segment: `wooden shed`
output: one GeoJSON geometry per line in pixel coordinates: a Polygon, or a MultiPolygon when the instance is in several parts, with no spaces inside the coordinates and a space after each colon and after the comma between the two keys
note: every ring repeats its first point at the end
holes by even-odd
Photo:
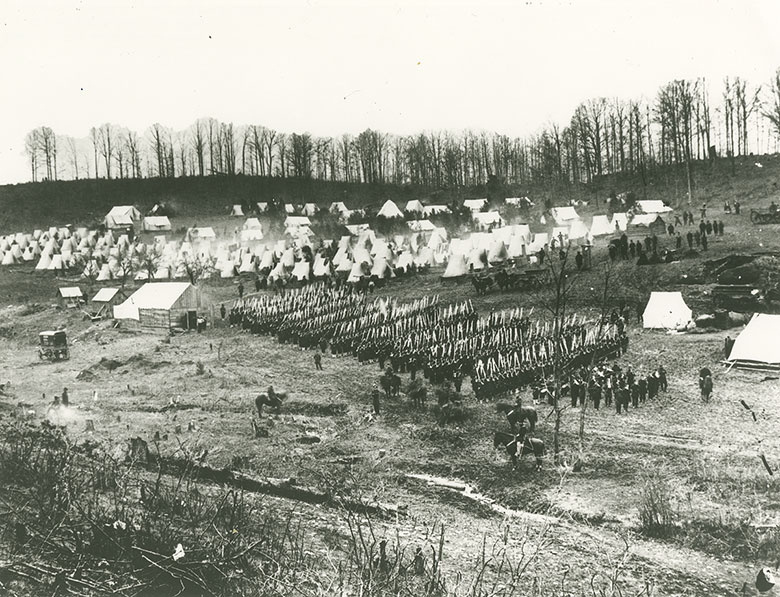
{"type": "Polygon", "coordinates": [[[57,291],[57,296],[60,306],[67,308],[77,308],[84,302],[84,298],[82,292],[79,287],[60,287],[57,291]]]}
{"type": "Polygon", "coordinates": [[[166,332],[173,328],[196,329],[198,317],[205,313],[205,306],[199,288],[187,282],[151,282],[145,284],[121,304],[114,307],[114,318],[120,320],[126,329],[166,332]]]}

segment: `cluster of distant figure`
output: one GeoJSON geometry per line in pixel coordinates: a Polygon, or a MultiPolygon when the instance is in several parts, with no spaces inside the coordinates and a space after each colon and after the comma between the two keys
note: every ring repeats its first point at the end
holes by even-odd
{"type": "MultiPolygon", "coordinates": [[[[590,370],[583,368],[572,373],[569,378],[568,387],[572,407],[583,406],[587,399],[596,410],[600,409],[602,401],[607,408],[614,404],[617,414],[628,411],[630,406],[637,408],[647,400],[652,400],[661,392],[666,392],[668,387],[667,372],[661,364],[649,373],[635,373],[629,365],[624,371],[618,364],[603,364],[590,370]]],[[[536,391],[541,393],[541,388],[536,391]]]]}

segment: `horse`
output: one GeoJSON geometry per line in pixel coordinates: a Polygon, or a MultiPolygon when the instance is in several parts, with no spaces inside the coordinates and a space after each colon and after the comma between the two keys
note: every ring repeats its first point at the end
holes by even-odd
{"type": "Polygon", "coordinates": [[[287,392],[275,392],[272,387],[270,387],[268,393],[260,393],[255,399],[255,404],[259,416],[262,417],[262,409],[264,405],[276,409],[277,414],[280,410],[283,400],[287,398],[287,392]]]}
{"type": "Polygon", "coordinates": [[[538,421],[538,414],[536,410],[533,406],[514,406],[504,403],[499,402],[496,406],[497,410],[504,413],[510,425],[512,432],[514,433],[518,425],[522,426],[523,422],[527,420],[529,424],[530,431],[533,432],[538,421]]]}
{"type": "Polygon", "coordinates": [[[518,463],[518,458],[528,454],[533,454],[536,460],[535,467],[535,471],[540,471],[542,467],[542,457],[545,452],[545,448],[543,440],[525,436],[524,428],[521,428],[521,433],[515,434],[498,431],[494,433],[494,449],[501,447],[505,449],[511,460],[514,468],[516,468],[518,463]]]}
{"type": "Polygon", "coordinates": [[[494,283],[493,279],[489,276],[481,277],[476,276],[472,276],[471,280],[477,294],[486,294],[488,290],[492,287],[494,283]]]}
{"type": "Polygon", "coordinates": [[[399,395],[401,384],[401,378],[397,375],[393,373],[386,373],[380,377],[380,385],[385,392],[386,398],[396,397],[399,395]]]}

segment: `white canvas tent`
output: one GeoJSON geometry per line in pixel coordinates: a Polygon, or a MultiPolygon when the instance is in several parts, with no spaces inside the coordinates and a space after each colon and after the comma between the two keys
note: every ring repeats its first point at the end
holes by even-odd
{"type": "Polygon", "coordinates": [[[442,273],[442,278],[455,278],[463,276],[468,273],[468,268],[465,257],[461,254],[451,256],[443,274],[442,273]]]}
{"type": "Polygon", "coordinates": [[[604,214],[600,215],[594,215],[592,221],[590,231],[590,235],[594,237],[598,236],[609,235],[614,231],[614,226],[611,225],[607,215],[604,214]]]}
{"type": "Polygon", "coordinates": [[[171,224],[169,218],[166,216],[146,216],[143,221],[143,229],[146,231],[171,231],[171,224]]]}
{"type": "Polygon", "coordinates": [[[491,226],[503,226],[503,221],[498,211],[490,211],[488,212],[477,212],[473,214],[473,216],[478,228],[487,229],[491,226]]]}
{"type": "Polygon", "coordinates": [[[428,217],[432,215],[450,213],[450,208],[445,205],[427,205],[429,206],[424,206],[423,211],[424,216],[428,217]]]}
{"type": "Polygon", "coordinates": [[[429,232],[435,230],[436,226],[428,220],[426,219],[424,220],[413,220],[407,221],[408,227],[414,232],[429,232]]]}
{"type": "Polygon", "coordinates": [[[764,369],[780,369],[780,329],[780,315],[756,313],[735,341],[727,361],[737,367],[764,369]]]}
{"type": "Polygon", "coordinates": [[[105,217],[104,220],[105,227],[109,229],[125,227],[133,225],[141,220],[141,212],[133,206],[114,206],[105,217]]]}
{"type": "Polygon", "coordinates": [[[625,212],[617,212],[613,214],[611,225],[611,232],[626,231],[628,226],[628,214],[625,212]]]}
{"type": "Polygon", "coordinates": [[[672,211],[672,208],[667,206],[660,200],[640,200],[636,202],[639,209],[646,214],[654,214],[667,213],[672,211]]]}
{"type": "Polygon", "coordinates": [[[311,275],[311,263],[307,261],[300,261],[296,262],[292,272],[292,277],[299,281],[309,280],[311,275]]]}
{"type": "Polygon", "coordinates": [[[244,215],[242,207],[240,204],[234,204],[232,207],[230,216],[240,217],[243,217],[244,215]]]}
{"type": "Polygon", "coordinates": [[[403,214],[396,204],[391,200],[387,200],[382,206],[377,215],[388,219],[395,218],[403,218],[403,214]]]}
{"type": "Polygon", "coordinates": [[[411,200],[406,203],[405,211],[415,213],[422,214],[424,211],[424,207],[419,200],[411,200]]]}
{"type": "Polygon", "coordinates": [[[481,198],[477,199],[470,199],[464,200],[464,207],[468,209],[473,212],[477,212],[481,210],[488,202],[487,198],[481,198]]]}
{"type": "Polygon", "coordinates": [[[643,314],[643,328],[658,329],[686,329],[692,320],[692,311],[686,304],[680,292],[652,292],[643,314]]]}
{"type": "Polygon", "coordinates": [[[580,219],[573,206],[565,206],[561,207],[552,208],[552,214],[555,221],[558,226],[568,226],[572,221],[580,219]]]}
{"type": "Polygon", "coordinates": [[[303,226],[310,226],[311,222],[307,216],[288,216],[284,222],[285,228],[297,228],[303,226]]]}

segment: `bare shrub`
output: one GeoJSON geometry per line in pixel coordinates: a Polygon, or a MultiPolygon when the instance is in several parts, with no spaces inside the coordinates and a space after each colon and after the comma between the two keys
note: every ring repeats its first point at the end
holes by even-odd
{"type": "Polygon", "coordinates": [[[640,526],[643,533],[652,537],[667,537],[673,535],[676,529],[676,513],[674,509],[673,493],[668,479],[661,475],[654,475],[646,479],[641,491],[639,508],[640,526]]]}

